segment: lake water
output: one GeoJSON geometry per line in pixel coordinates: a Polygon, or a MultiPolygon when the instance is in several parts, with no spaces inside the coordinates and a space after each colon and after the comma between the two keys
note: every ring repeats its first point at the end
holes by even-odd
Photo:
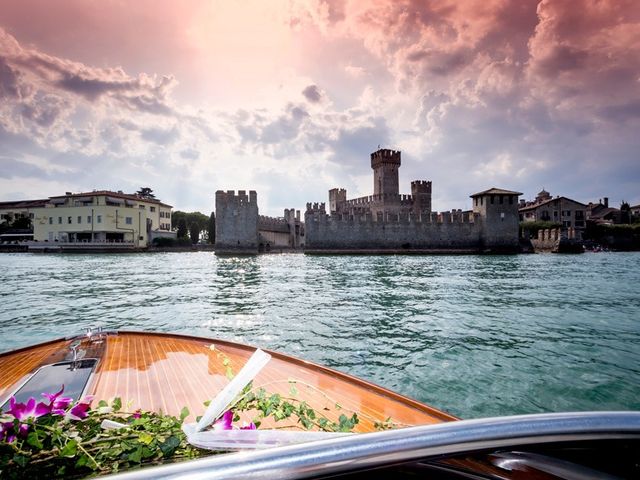
{"type": "Polygon", "coordinates": [[[280,255],[219,259],[211,253],[177,253],[89,255],[0,254],[0,351],[81,332],[88,326],[99,325],[109,329],[156,330],[222,338],[273,349],[348,372],[466,418],[551,411],[640,409],[640,253],[606,253],[575,255],[463,256],[326,256],[280,255]]]}

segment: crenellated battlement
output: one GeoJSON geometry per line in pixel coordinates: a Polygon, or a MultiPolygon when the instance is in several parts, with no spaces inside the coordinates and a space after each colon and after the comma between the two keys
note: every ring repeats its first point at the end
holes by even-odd
{"type": "Polygon", "coordinates": [[[287,219],[280,217],[272,217],[268,216],[260,215],[258,219],[258,230],[270,231],[277,232],[282,232],[289,233],[289,223],[287,219]]]}
{"type": "Polygon", "coordinates": [[[413,202],[413,198],[412,195],[404,194],[379,194],[377,195],[372,195],[346,200],[342,204],[343,206],[350,207],[357,207],[371,205],[392,204],[406,206],[411,206],[413,202]]]}
{"type": "Polygon", "coordinates": [[[412,211],[395,213],[383,212],[378,212],[374,214],[367,212],[359,214],[345,213],[339,213],[330,215],[326,215],[324,211],[318,210],[308,209],[306,213],[316,221],[320,221],[327,224],[338,223],[367,223],[390,224],[431,224],[435,225],[442,224],[480,224],[480,214],[470,211],[455,210],[442,212],[416,213],[412,211]]]}
{"type": "Polygon", "coordinates": [[[224,206],[225,205],[242,205],[244,204],[257,206],[257,191],[250,190],[248,196],[246,190],[238,190],[237,195],[234,190],[223,191],[222,189],[215,192],[216,205],[224,206]]]}
{"type": "Polygon", "coordinates": [[[384,149],[380,149],[375,152],[371,153],[371,167],[375,168],[383,164],[393,164],[399,166],[401,165],[401,152],[398,150],[384,149]]]}
{"type": "Polygon", "coordinates": [[[310,202],[306,204],[306,213],[321,213],[326,214],[326,207],[324,202],[318,203],[319,202],[310,203],[310,202]]]}

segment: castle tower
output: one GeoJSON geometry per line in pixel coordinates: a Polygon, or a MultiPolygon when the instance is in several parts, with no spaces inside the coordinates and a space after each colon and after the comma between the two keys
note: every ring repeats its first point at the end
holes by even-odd
{"type": "Polygon", "coordinates": [[[413,212],[416,216],[423,215],[429,215],[432,210],[432,181],[425,181],[417,180],[412,182],[411,183],[411,193],[413,201],[413,212]]]}
{"type": "Polygon", "coordinates": [[[481,228],[480,239],[482,248],[494,251],[517,251],[519,244],[519,207],[518,196],[523,193],[495,188],[471,195],[473,202],[473,212],[480,215],[481,228]]]}
{"type": "Polygon", "coordinates": [[[401,152],[388,149],[381,149],[371,154],[371,166],[374,171],[374,195],[399,195],[399,183],[398,170],[401,164],[401,152]]]}
{"type": "Polygon", "coordinates": [[[347,193],[346,189],[336,188],[329,190],[329,200],[330,212],[332,215],[340,211],[340,207],[341,203],[346,202],[347,198],[347,193]]]}
{"type": "Polygon", "coordinates": [[[247,196],[246,191],[240,190],[237,194],[232,190],[226,192],[219,189],[216,193],[215,217],[216,229],[215,254],[258,254],[258,214],[257,193],[251,190],[247,196]]]}

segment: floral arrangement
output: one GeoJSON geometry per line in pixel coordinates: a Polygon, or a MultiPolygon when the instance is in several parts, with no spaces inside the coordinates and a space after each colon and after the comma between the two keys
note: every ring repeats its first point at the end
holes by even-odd
{"type": "MultiPolygon", "coordinates": [[[[110,402],[100,401],[95,409],[90,408],[91,396],[76,402],[63,395],[64,387],[55,393],[42,393],[43,399],[30,398],[26,403],[19,403],[12,397],[9,403],[9,409],[0,413],[0,478],[31,478],[50,477],[78,478],[90,475],[108,474],[141,466],[220,453],[197,448],[188,443],[181,427],[190,412],[184,407],[179,418],[147,411],[124,412],[121,399],[117,398],[110,402]]],[[[268,393],[262,387],[254,391],[249,384],[232,405],[212,426],[212,430],[257,429],[265,417],[278,421],[294,418],[299,428],[338,432],[350,432],[359,421],[355,412],[351,415],[341,414],[337,422],[331,421],[322,413],[316,411],[303,401],[268,393]],[[242,411],[255,412],[253,422],[238,425],[242,411]]],[[[291,394],[296,391],[292,385],[291,394]]]]}
{"type": "Polygon", "coordinates": [[[75,403],[68,397],[63,397],[63,388],[55,394],[43,393],[44,402],[31,397],[26,403],[17,403],[14,397],[10,399],[8,411],[0,413],[0,478],[81,477],[93,474],[113,473],[142,464],[160,463],[169,458],[190,458],[209,453],[188,445],[181,429],[182,420],[190,413],[184,408],[180,418],[148,412],[139,411],[128,413],[122,411],[122,401],[117,397],[109,404],[102,400],[96,409],[90,409],[91,396],[75,403]],[[102,424],[105,420],[118,422],[121,428],[105,429],[102,424]]]}
{"type": "MultiPolygon", "coordinates": [[[[17,402],[13,396],[5,413],[0,410],[0,478],[77,478],[113,473],[138,467],[220,453],[224,453],[199,448],[189,443],[183,429],[183,423],[190,413],[185,406],[178,417],[143,410],[127,411],[119,397],[109,402],[101,400],[94,409],[90,407],[93,397],[89,396],[74,402],[72,398],[64,396],[64,385],[57,393],[42,393],[42,399],[30,398],[24,403],[17,402]]],[[[209,428],[213,430],[256,430],[266,418],[276,422],[286,421],[286,426],[278,428],[309,430],[329,432],[351,432],[360,421],[357,412],[344,410],[340,404],[313,385],[291,379],[272,382],[255,389],[250,381],[209,428]],[[308,389],[314,398],[322,398],[324,405],[319,411],[297,398],[299,388],[308,389]],[[288,394],[270,393],[263,387],[285,382],[289,385],[288,394]],[[252,415],[252,421],[239,425],[243,411],[252,415]],[[343,411],[336,420],[326,415],[332,410],[343,411]]],[[[400,426],[389,419],[379,421],[364,415],[379,431],[400,426]]],[[[229,379],[235,378],[230,360],[223,353],[218,352],[229,379]]]]}

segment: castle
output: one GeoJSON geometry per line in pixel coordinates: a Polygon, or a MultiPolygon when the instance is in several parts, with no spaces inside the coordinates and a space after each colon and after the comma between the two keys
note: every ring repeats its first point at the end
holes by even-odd
{"type": "Polygon", "coordinates": [[[216,195],[215,213],[216,223],[216,236],[215,249],[216,253],[229,254],[254,254],[264,252],[297,250],[304,247],[304,226],[300,218],[300,211],[293,209],[285,209],[283,218],[271,217],[259,215],[257,196],[257,192],[240,190],[236,194],[234,190],[227,191],[217,190],[216,195]]]}
{"type": "Polygon", "coordinates": [[[468,211],[455,210],[438,213],[432,211],[432,182],[419,180],[411,182],[411,195],[400,194],[398,172],[401,162],[401,151],[381,149],[371,154],[371,167],[373,171],[373,195],[348,200],[346,189],[335,188],[329,191],[329,213],[324,203],[308,203],[305,215],[306,252],[346,252],[355,251],[368,252],[422,251],[429,252],[464,251],[468,252],[489,251],[517,251],[519,244],[518,192],[494,188],[471,195],[474,210],[468,211]]]}
{"type": "Polygon", "coordinates": [[[518,192],[493,188],[472,195],[473,209],[469,211],[455,210],[440,213],[432,211],[432,185],[430,181],[418,180],[411,182],[411,194],[400,194],[398,170],[401,165],[401,151],[380,149],[370,155],[373,172],[373,195],[348,200],[346,189],[336,188],[329,190],[329,213],[325,203],[308,203],[302,223],[300,219],[300,212],[293,209],[285,209],[283,218],[264,217],[259,215],[256,192],[216,191],[216,252],[254,254],[261,251],[303,250],[308,253],[338,253],[361,252],[381,253],[406,252],[516,252],[519,246],[518,192]]]}

